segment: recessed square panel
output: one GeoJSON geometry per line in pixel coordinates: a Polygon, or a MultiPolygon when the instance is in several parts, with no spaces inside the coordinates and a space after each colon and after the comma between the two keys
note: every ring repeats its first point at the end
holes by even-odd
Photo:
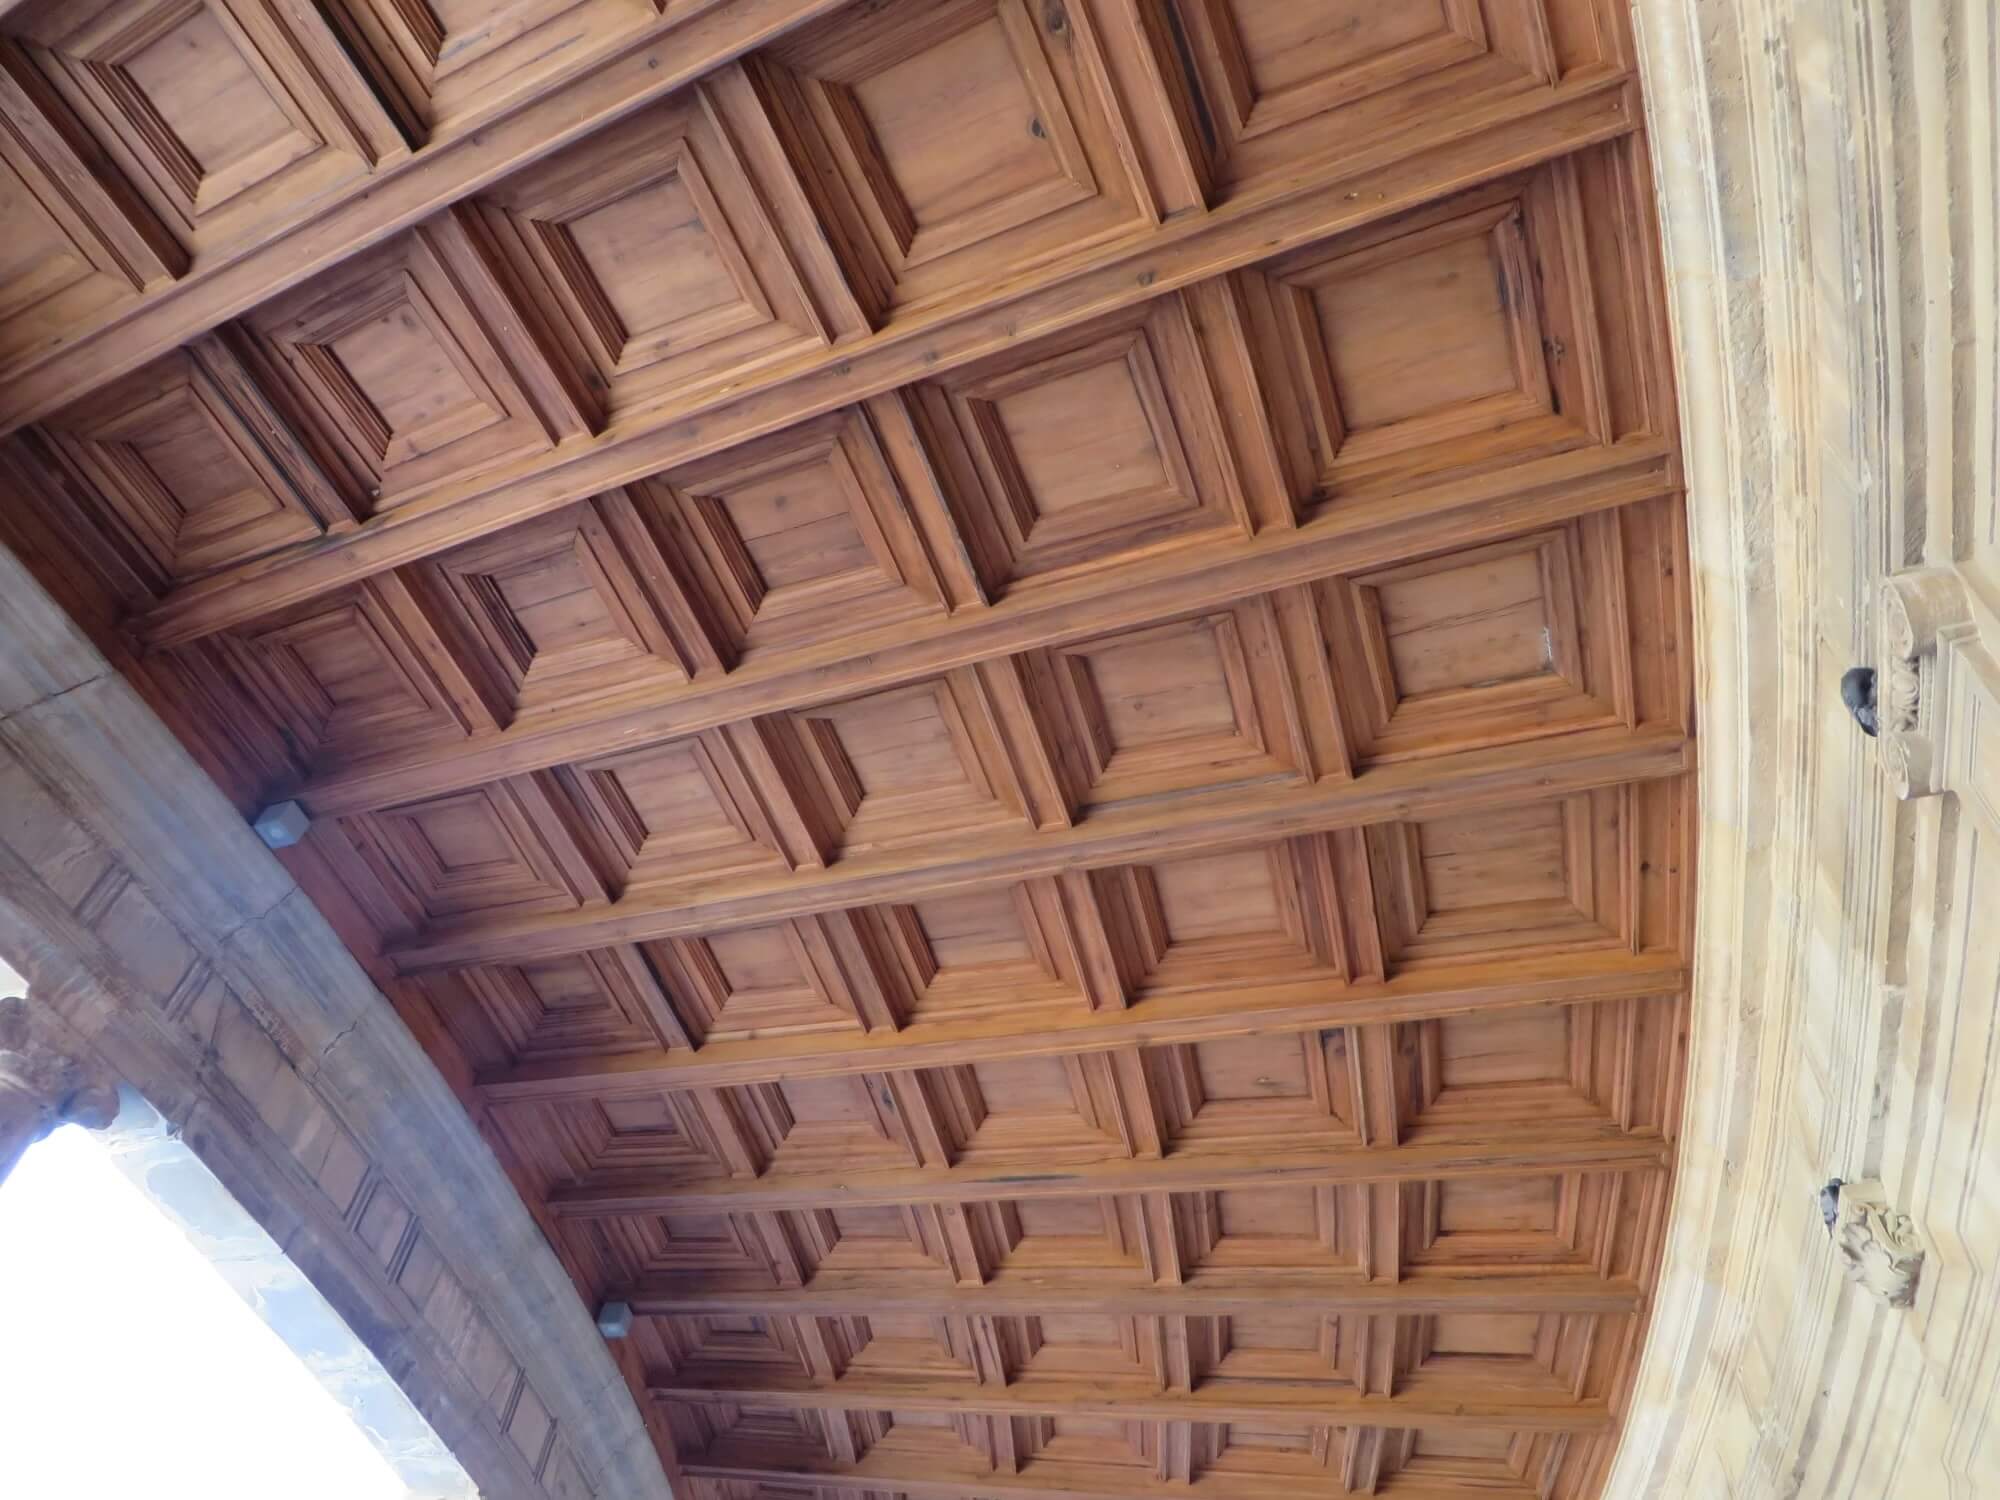
{"type": "Polygon", "coordinates": [[[295,211],[407,150],[318,15],[233,0],[119,0],[95,7],[43,7],[26,32],[34,56],[95,137],[189,250],[225,245],[287,209],[295,211]]]}
{"type": "Polygon", "coordinates": [[[516,711],[545,707],[646,681],[683,682],[691,672],[669,617],[673,605],[656,543],[622,491],[516,527],[442,555],[425,566],[452,602],[497,698],[516,711]]]}
{"type": "Polygon", "coordinates": [[[1161,1115],[1170,1152],[1282,1149],[1280,1144],[1348,1140],[1357,1142],[1355,1043],[1346,1028],[1210,1041],[1146,1049],[1144,1055],[1149,1088],[1161,1115]]]}
{"type": "Polygon", "coordinates": [[[1554,79],[1540,12],[1483,6],[1478,0],[1410,0],[1387,6],[1364,0],[1329,0],[1303,7],[1283,0],[1173,0],[1177,59],[1190,68],[1201,99],[1194,122],[1221,196],[1284,170],[1299,171],[1319,157],[1354,152],[1413,133],[1445,96],[1467,110],[1482,98],[1554,79]]]}
{"type": "Polygon", "coordinates": [[[1266,1420],[1195,1425],[1189,1433],[1196,1474],[1212,1484],[1231,1476],[1267,1483],[1289,1479],[1303,1486],[1325,1482],[1331,1456],[1336,1452],[1336,1430],[1304,1420],[1266,1420]]]}
{"type": "Polygon", "coordinates": [[[735,929],[697,938],[675,939],[646,946],[660,964],[688,1031],[699,1043],[832,1030],[854,1030],[860,1027],[853,999],[827,949],[816,918],[735,929]]]}
{"type": "Polygon", "coordinates": [[[989,359],[920,389],[920,403],[948,470],[977,564],[994,593],[1140,551],[1245,529],[1238,482],[1225,465],[1219,419],[1185,302],[1177,293],[1045,342],[989,359]]]}
{"type": "Polygon", "coordinates": [[[9,230],[0,246],[0,364],[53,345],[109,308],[131,300],[152,278],[166,279],[158,260],[143,267],[129,265],[112,246],[129,236],[130,217],[106,225],[79,209],[65,180],[71,159],[61,147],[39,141],[33,147],[11,132],[0,133],[0,220],[9,230]]]}
{"type": "Polygon", "coordinates": [[[967,1204],[966,1217],[984,1262],[1001,1277],[1010,1271],[1089,1269],[1132,1281],[1144,1275],[1144,1233],[1137,1199],[1104,1197],[1034,1198],[967,1204]]]}
{"type": "Polygon", "coordinates": [[[867,412],[858,406],[662,475],[644,486],[679,540],[732,647],[749,658],[770,647],[829,639],[902,620],[942,617],[943,591],[867,412]]]}
{"type": "Polygon", "coordinates": [[[1028,824],[1024,801],[978,674],[970,669],[823,707],[793,711],[784,718],[802,791],[838,833],[842,851],[1028,824]]]}
{"type": "Polygon", "coordinates": [[[559,776],[588,817],[622,888],[790,868],[768,813],[743,764],[730,730],[717,730],[666,744],[605,756],[564,769],[559,776]]]}
{"type": "Polygon", "coordinates": [[[1471,1012],[1400,1027],[1397,1054],[1408,1062],[1399,1106],[1407,1125],[1499,1128],[1512,1122],[1566,1118],[1615,1121],[1631,1129],[1654,1129],[1661,1119],[1658,1080],[1673,1075],[1679,1046],[1676,998],[1660,996],[1580,1005],[1551,1004],[1471,1012]]]}
{"type": "Polygon", "coordinates": [[[1610,947],[1629,940],[1633,830],[1628,789],[1620,788],[1504,808],[1370,828],[1367,835],[1384,946],[1393,963],[1406,964],[1504,950],[1610,947]]]}
{"type": "Polygon", "coordinates": [[[1078,801],[1087,806],[1183,791],[1297,777],[1302,760],[1298,714],[1275,613],[1267,599],[1254,599],[1224,610],[1031,653],[1031,681],[1040,710],[1051,725],[1078,801]]]}
{"type": "Polygon", "coordinates": [[[1142,227],[1133,177],[1120,156],[1094,35],[1059,11],[1036,11],[1021,0],[933,0],[896,9],[837,16],[760,53],[753,74],[774,111],[786,120],[802,175],[877,320],[917,303],[936,301],[1003,267],[1009,272],[1142,227]]]}
{"type": "Polygon", "coordinates": [[[1087,1313],[1057,1313],[1028,1317],[1005,1317],[993,1319],[994,1338],[1009,1379],[1032,1378],[1082,1378],[1097,1382],[1130,1381],[1152,1384],[1160,1379],[1157,1344],[1139,1318],[1087,1313]]]}
{"type": "MultiPolygon", "coordinates": [[[[837,1461],[839,1451],[828,1442],[828,1417],[815,1411],[733,1404],[674,1404],[663,1407],[676,1450],[708,1462],[743,1465],[813,1465],[837,1461]]],[[[845,1416],[835,1413],[830,1420],[845,1425],[845,1416]]],[[[767,1488],[760,1484],[751,1493],[767,1488]]],[[[842,1445],[851,1453],[852,1445],[842,1445]]]]}
{"type": "MultiPolygon", "coordinates": [[[[847,1207],[789,1212],[781,1217],[809,1278],[830,1272],[910,1273],[940,1281],[951,1275],[935,1215],[914,1205],[878,1207],[847,1207]]],[[[818,1171],[834,1170],[831,1159],[819,1162],[818,1171]]]]}
{"type": "Polygon", "coordinates": [[[481,217],[534,303],[548,338],[566,357],[571,383],[599,423],[712,377],[740,381],[757,366],[824,345],[826,336],[747,162],[730,138],[763,129],[761,121],[735,118],[749,105],[746,90],[711,83],[646,109],[521,172],[478,201],[481,217]]]}
{"type": "Polygon", "coordinates": [[[1250,975],[1271,978],[1320,972],[1333,975],[1345,972],[1345,938],[1333,880],[1330,850],[1323,839],[1300,839],[1274,845],[1205,854],[1093,873],[1092,883],[1109,932],[1146,991],[1243,984],[1250,975]]]}
{"type": "Polygon", "coordinates": [[[422,141],[447,124],[472,112],[489,109],[551,74],[593,56],[658,15],[654,0],[327,0],[332,17],[408,131],[422,141]]]}
{"type": "Polygon", "coordinates": [[[1113,1076],[1105,1057],[1087,1054],[1082,1056],[993,1059],[954,1067],[922,1070],[917,1076],[927,1104],[957,1162],[987,1166],[1009,1163],[1092,1162],[1130,1157],[1132,1153],[1113,1076]]]}
{"type": "MultiPolygon", "coordinates": [[[[918,1165],[918,1158],[899,1115],[881,1102],[886,1088],[870,1074],[821,1078],[797,1078],[725,1090],[747,1132],[771,1162],[770,1171],[781,1173],[811,1173],[844,1167],[881,1168],[918,1165]]],[[[774,981],[782,978],[773,964],[757,971],[759,977],[774,981]]],[[[756,963],[761,956],[744,955],[747,962],[756,963]]]]}
{"type": "Polygon", "coordinates": [[[528,398],[514,359],[535,359],[514,330],[489,327],[464,288],[492,285],[479,253],[453,218],[446,214],[255,309],[248,322],[288,381],[291,397],[336,456],[338,475],[358,510],[384,510],[446,480],[458,480],[507,461],[547,450],[553,438],[528,398]]]}
{"type": "Polygon", "coordinates": [[[1307,512],[1341,500],[1607,440],[1599,329],[1581,316],[1587,268],[1564,248],[1583,231],[1573,168],[1551,168],[1453,199],[1387,224],[1289,253],[1238,275],[1252,351],[1294,500],[1307,512]]]}
{"type": "Polygon", "coordinates": [[[1316,585],[1333,649],[1352,670],[1335,674],[1349,724],[1363,763],[1412,758],[1458,749],[1631,722],[1635,717],[1620,517],[1609,512],[1498,543],[1452,552],[1316,585]]]}
{"type": "MultiPolygon", "coordinates": [[[[650,973],[626,951],[577,954],[516,965],[481,966],[463,972],[464,985],[506,1045],[510,1064],[542,1058],[660,1050],[672,1039],[660,1033],[653,1016],[665,1011],[665,1001],[650,973]]],[[[635,1109],[656,1112],[660,1107],[658,1095],[605,1107],[612,1124],[630,1123],[635,1109]]]]}
{"type": "Polygon", "coordinates": [[[1602,1265],[1614,1230],[1613,1214],[1624,1189],[1618,1176],[1599,1173],[1555,1175],[1526,1171],[1516,1176],[1481,1176],[1402,1185],[1403,1258],[1413,1266],[1483,1267],[1508,1265],[1559,1266],[1602,1265]]]}
{"type": "Polygon", "coordinates": [[[140,567],[165,582],[182,580],[321,534],[324,519],[307,503],[292,475],[277,465],[225,392],[224,381],[248,380],[239,367],[211,342],[194,351],[177,351],[48,419],[44,426],[62,459],[74,469],[140,567]]]}
{"type": "Polygon", "coordinates": [[[608,1279],[628,1286],[655,1276],[695,1275],[711,1285],[749,1290],[767,1288],[779,1283],[770,1251],[751,1216],[690,1212],[676,1209],[661,1213],[565,1222],[560,1231],[575,1257],[608,1279]]]}
{"type": "Polygon", "coordinates": [[[1282,1379],[1353,1385],[1357,1373],[1360,1337],[1355,1320],[1275,1311],[1234,1314],[1228,1317],[1200,1320],[1190,1325],[1190,1335],[1197,1335],[1198,1367],[1205,1384],[1282,1379]]]}
{"type": "Polygon", "coordinates": [[[229,638],[229,650],[318,767],[341,755],[366,753],[397,742],[460,738],[485,722],[479,705],[449,665],[440,665],[433,626],[401,580],[389,574],[279,613],[229,638]]]}
{"type": "Polygon", "coordinates": [[[1323,339],[1329,380],[1350,435],[1390,426],[1439,411],[1518,393],[1522,380],[1507,306],[1510,294],[1500,257],[1508,248],[1496,238],[1469,234],[1441,241],[1411,258],[1368,264],[1313,282],[1300,281],[1323,339]],[[1434,363],[1401,379],[1388,351],[1398,339],[1441,353],[1434,363]]]}
{"type": "Polygon", "coordinates": [[[423,919],[515,912],[571,910],[600,893],[541,782],[525,776],[342,820],[344,829],[395,900],[423,919]]]}
{"type": "MultiPolygon", "coordinates": [[[[495,1125],[525,1167],[550,1183],[573,1186],[635,1179],[710,1182],[729,1177],[732,1170],[711,1126],[690,1094],[655,1091],[614,1093],[597,1098],[542,1101],[497,1101],[490,1112],[495,1125]]],[[[762,1268],[759,1260],[748,1253],[729,1218],[670,1215],[671,1250],[663,1241],[657,1220],[635,1216],[616,1221],[619,1258],[643,1264],[664,1256],[681,1262],[681,1268],[762,1268]]],[[[467,1033],[448,1012],[454,1035],[467,1033]]]]}
{"type": "Polygon", "coordinates": [[[1172,1209],[1182,1260],[1196,1272],[1277,1271],[1333,1268],[1358,1264],[1358,1227],[1345,1190],[1328,1187],[1244,1187],[1212,1192],[1173,1194],[1172,1209]]]}
{"type": "Polygon", "coordinates": [[[704,1316],[659,1317],[648,1320],[646,1330],[664,1361],[665,1370],[683,1385],[701,1377],[712,1380],[805,1378],[811,1374],[811,1362],[801,1344],[798,1321],[785,1317],[717,1313],[704,1316]]]}
{"type": "Polygon", "coordinates": [[[887,1308],[867,1315],[830,1319],[823,1325],[846,1355],[846,1371],[952,1385],[976,1385],[979,1379],[977,1354],[967,1323],[960,1318],[899,1313],[887,1308]]]}
{"type": "Polygon", "coordinates": [[[1449,1485],[1480,1489],[1526,1488],[1532,1494],[1535,1476],[1545,1476],[1550,1493],[1578,1492],[1593,1481],[1585,1476],[1596,1471],[1592,1447],[1559,1434],[1483,1429],[1431,1428],[1386,1434],[1380,1450],[1380,1485],[1386,1493],[1400,1487],[1449,1485]]]}
{"type": "Polygon", "coordinates": [[[111,66],[136,94],[146,99],[177,151],[169,154],[197,171],[196,202],[236,176],[251,181],[289,164],[315,145],[286,113],[270,87],[253,69],[216,10],[197,6],[176,24],[164,25],[111,66]]]}
{"type": "Polygon", "coordinates": [[[1161,1479],[1163,1424],[1126,1420],[1108,1416],[1085,1416],[1064,1413],[1019,1424],[1016,1449],[1026,1448],[1035,1460],[1076,1465],[1085,1472],[1103,1476],[1101,1480],[1114,1493],[1150,1489],[1161,1479]]]}
{"type": "Polygon", "coordinates": [[[894,1410],[867,1414],[868,1453],[880,1453],[887,1463],[935,1466],[946,1472],[989,1472],[993,1463],[990,1430],[984,1416],[928,1410],[894,1410]]]}
{"type": "Polygon", "coordinates": [[[912,1021],[1021,1013],[1025,1008],[1046,1004],[1069,1010],[1082,1003],[1081,986],[1057,925],[1062,921],[1059,898],[1047,881],[929,897],[907,905],[881,909],[876,913],[903,982],[906,1013],[912,1021]]]}

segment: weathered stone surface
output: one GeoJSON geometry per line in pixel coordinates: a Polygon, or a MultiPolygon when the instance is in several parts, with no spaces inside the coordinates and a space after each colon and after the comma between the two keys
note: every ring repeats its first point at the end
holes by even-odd
{"type": "Polygon", "coordinates": [[[0,950],[28,978],[33,1000],[0,1000],[0,1174],[35,1137],[66,1119],[108,1123],[122,1083],[149,1101],[369,1345],[488,1497],[664,1499],[670,1492],[637,1406],[570,1281],[461,1104],[364,971],[262,843],[123,680],[113,674],[10,553],[0,552],[0,780],[0,950]]]}
{"type": "Polygon", "coordinates": [[[1974,143],[1995,139],[1995,15],[1986,0],[1896,6],[1868,0],[1676,0],[1636,6],[1678,348],[1699,640],[1702,854],[1688,1095],[1674,1208],[1646,1353],[1606,1494],[1620,1500],[1708,1496],[1916,1500],[2000,1492],[2000,1348],[1992,1320],[2000,1248],[1991,1074],[2000,1056],[2000,758],[1995,755],[1996,446],[2000,306],[1991,277],[2000,188],[1974,143]],[[1877,667],[1881,740],[1866,739],[1838,697],[1841,672],[1857,663],[1877,667]],[[1844,1203],[1835,1235],[1822,1223],[1817,1190],[1832,1177],[1881,1184],[1844,1203]],[[1915,1283],[1912,1232],[1928,1245],[1915,1283]]]}

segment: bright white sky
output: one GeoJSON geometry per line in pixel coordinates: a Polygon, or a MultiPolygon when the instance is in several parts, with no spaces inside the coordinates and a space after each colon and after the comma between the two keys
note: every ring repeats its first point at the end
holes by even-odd
{"type": "Polygon", "coordinates": [[[66,1126],[32,1149],[0,1188],[0,1493],[14,1500],[400,1500],[408,1490],[336,1401],[178,1229],[114,1165],[95,1136],[66,1126]]]}

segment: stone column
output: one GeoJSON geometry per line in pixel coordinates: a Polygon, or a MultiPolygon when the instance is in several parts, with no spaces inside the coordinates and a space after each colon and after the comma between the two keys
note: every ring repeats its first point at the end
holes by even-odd
{"type": "Polygon", "coordinates": [[[0,1180],[4,1180],[29,1147],[60,1125],[70,1122],[100,1129],[109,1125],[118,1111],[117,1081],[93,1056],[87,1041],[52,1009],[17,995],[0,997],[0,1180]]]}

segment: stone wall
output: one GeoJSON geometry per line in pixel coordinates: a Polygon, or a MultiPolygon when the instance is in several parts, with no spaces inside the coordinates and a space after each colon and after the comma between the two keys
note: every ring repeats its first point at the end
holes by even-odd
{"type": "Polygon", "coordinates": [[[1700,647],[1702,862],[1690,1079],[1681,1168],[1653,1329],[1608,1495],[1926,1500],[2000,1493],[1999,1150],[1991,1131],[2000,1066],[2000,834],[1978,784],[1994,778],[1995,511],[1996,310],[1995,18],[1988,0],[1644,0],[1637,5],[1679,350],[1700,647]],[[1885,576],[1948,573],[1966,629],[1924,668],[1956,709],[1934,750],[1937,774],[1914,785],[1847,716],[1836,687],[1846,667],[1897,664],[1878,605],[1885,576]],[[1829,1232],[1818,1192],[1831,1177],[1847,1180],[1844,1218],[1829,1232]],[[1912,1306],[1892,1306],[1919,1251],[1912,1306]]]}
{"type": "MultiPolygon", "coordinates": [[[[406,1391],[488,1498],[666,1497],[669,1490],[630,1390],[542,1235],[452,1092],[322,918],[171,736],[5,550],[0,550],[0,952],[30,983],[29,1013],[45,1006],[92,1078],[112,1075],[148,1099],[304,1272],[406,1391]]],[[[47,1025],[32,1028],[16,1059],[50,1048],[47,1025]]]]}

